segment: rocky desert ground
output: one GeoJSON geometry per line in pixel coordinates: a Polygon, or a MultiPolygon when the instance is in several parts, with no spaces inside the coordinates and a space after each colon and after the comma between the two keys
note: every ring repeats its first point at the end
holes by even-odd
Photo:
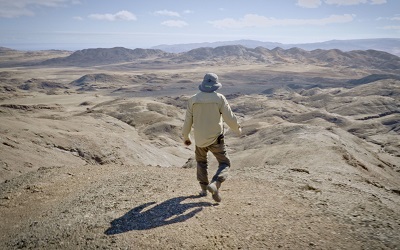
{"type": "MultiPolygon", "coordinates": [[[[75,52],[57,51],[24,52],[0,48],[0,249],[400,249],[400,58],[384,52],[364,51],[315,50],[310,52],[298,49],[248,49],[242,46],[226,46],[213,49],[203,48],[180,54],[173,54],[155,50],[129,50],[122,48],[84,50],[75,52]],[[198,197],[193,146],[184,147],[181,134],[187,99],[198,91],[197,87],[206,72],[217,73],[223,85],[219,92],[225,95],[243,127],[243,135],[237,136],[226,129],[226,142],[232,162],[230,177],[221,188],[222,203],[215,203],[210,196],[198,197]]],[[[210,172],[216,171],[216,162],[210,154],[210,172]]]]}

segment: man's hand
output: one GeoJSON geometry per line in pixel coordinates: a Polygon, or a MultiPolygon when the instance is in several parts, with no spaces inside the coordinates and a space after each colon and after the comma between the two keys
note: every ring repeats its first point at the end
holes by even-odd
{"type": "Polygon", "coordinates": [[[190,146],[191,145],[191,141],[189,140],[185,140],[184,143],[186,146],[190,146]]]}

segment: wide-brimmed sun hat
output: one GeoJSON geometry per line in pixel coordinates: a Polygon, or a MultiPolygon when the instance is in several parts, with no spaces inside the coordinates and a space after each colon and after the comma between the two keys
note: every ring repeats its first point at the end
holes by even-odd
{"type": "Polygon", "coordinates": [[[203,81],[202,82],[199,86],[199,90],[203,92],[207,92],[210,93],[222,87],[222,85],[219,81],[218,83],[218,76],[214,73],[207,73],[204,77],[203,81]]]}

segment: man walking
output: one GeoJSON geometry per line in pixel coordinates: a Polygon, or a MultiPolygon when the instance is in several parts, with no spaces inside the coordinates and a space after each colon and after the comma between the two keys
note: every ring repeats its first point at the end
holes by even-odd
{"type": "Polygon", "coordinates": [[[212,198],[217,202],[221,202],[221,197],[219,193],[219,189],[222,183],[226,180],[231,163],[226,153],[224,140],[223,121],[234,131],[239,135],[241,132],[241,128],[236,117],[233,113],[224,95],[216,92],[222,85],[218,80],[218,76],[213,73],[207,73],[199,87],[200,92],[191,97],[188,101],[185,120],[182,131],[185,146],[191,145],[191,141],[189,136],[192,126],[194,130],[195,150],[195,156],[197,164],[197,179],[200,183],[201,189],[200,196],[207,196],[207,190],[212,194],[212,198]],[[208,164],[207,155],[208,151],[212,152],[219,164],[218,168],[210,183],[208,177],[208,164]]]}

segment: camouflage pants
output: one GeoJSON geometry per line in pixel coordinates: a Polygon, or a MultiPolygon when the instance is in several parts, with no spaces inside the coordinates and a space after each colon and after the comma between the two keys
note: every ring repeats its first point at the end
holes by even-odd
{"type": "Polygon", "coordinates": [[[197,179],[201,186],[206,186],[209,184],[208,175],[208,164],[207,153],[210,151],[216,158],[219,164],[218,168],[216,172],[211,180],[211,182],[217,181],[221,182],[221,183],[225,181],[228,175],[228,171],[230,167],[230,161],[226,153],[224,139],[223,137],[217,140],[216,142],[209,146],[205,147],[196,147],[195,152],[195,156],[197,163],[197,179]]]}

